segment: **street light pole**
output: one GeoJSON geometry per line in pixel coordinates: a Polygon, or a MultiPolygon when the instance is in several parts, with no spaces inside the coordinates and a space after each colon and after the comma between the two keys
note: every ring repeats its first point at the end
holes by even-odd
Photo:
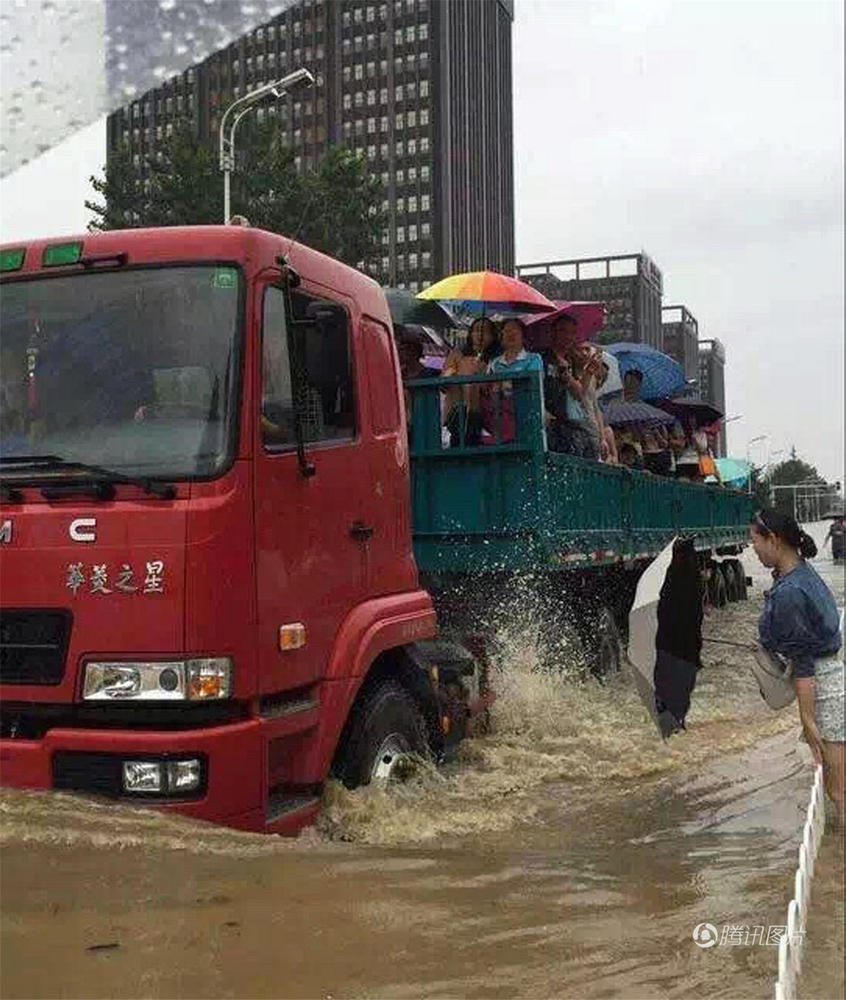
{"type": "Polygon", "coordinates": [[[262,100],[268,97],[279,99],[297,87],[313,85],[315,79],[309,70],[301,68],[270,84],[260,87],[238,99],[228,106],[221,119],[219,131],[219,165],[224,177],[224,224],[229,223],[231,208],[231,173],[234,167],[236,129],[242,118],[262,100]],[[227,136],[227,125],[230,129],[227,136]]]}

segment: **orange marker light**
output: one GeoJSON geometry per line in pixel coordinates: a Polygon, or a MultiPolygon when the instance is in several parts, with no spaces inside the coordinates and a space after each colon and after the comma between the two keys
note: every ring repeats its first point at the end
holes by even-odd
{"type": "Polygon", "coordinates": [[[281,652],[291,651],[302,648],[306,645],[306,629],[304,624],[298,622],[296,623],[291,623],[280,626],[278,630],[278,647],[281,652]]]}

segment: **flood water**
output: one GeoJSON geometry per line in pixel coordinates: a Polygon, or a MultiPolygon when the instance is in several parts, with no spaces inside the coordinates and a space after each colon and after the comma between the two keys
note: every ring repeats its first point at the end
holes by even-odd
{"type": "MultiPolygon", "coordinates": [[[[810,755],[800,739],[795,705],[776,715],[765,707],[739,650],[707,646],[686,732],[663,745],[625,676],[601,687],[533,671],[533,653],[516,636],[504,666],[492,734],[466,742],[459,762],[386,791],[328,789],[320,826],[291,841],[234,832],[167,816],[54,794],[4,792],[1,797],[2,997],[21,997],[694,997],[771,998],[777,971],[777,948],[756,943],[699,949],[691,937],[698,923],[766,928],[784,923],[812,779],[810,755]]],[[[843,840],[828,832],[816,867],[800,997],[830,999],[844,996],[843,840]]],[[[758,569],[750,600],[709,615],[706,633],[743,640],[752,637],[766,578],[758,569]]],[[[843,602],[843,574],[826,552],[815,563],[843,602]]]]}

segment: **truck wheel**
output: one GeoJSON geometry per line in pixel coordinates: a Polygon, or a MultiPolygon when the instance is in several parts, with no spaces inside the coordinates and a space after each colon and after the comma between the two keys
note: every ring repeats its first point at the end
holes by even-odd
{"type": "Polygon", "coordinates": [[[422,712],[413,696],[397,681],[387,680],[374,687],[354,707],[335,766],[335,773],[349,789],[375,781],[385,782],[393,778],[399,778],[412,755],[429,756],[429,747],[426,723],[422,712]]]}
{"type": "Polygon", "coordinates": [[[708,588],[708,594],[710,602],[715,608],[722,608],[726,606],[728,600],[727,593],[726,580],[721,568],[718,564],[714,564],[712,568],[712,573],[708,588]]]}
{"type": "Polygon", "coordinates": [[[748,592],[746,578],[746,572],[740,560],[736,559],[728,560],[728,564],[733,571],[736,588],[736,600],[745,602],[748,598],[748,592]]]}
{"type": "Polygon", "coordinates": [[[728,603],[733,603],[739,600],[739,586],[736,573],[735,568],[731,562],[727,561],[721,564],[720,568],[726,583],[726,595],[728,603]]]}
{"type": "Polygon", "coordinates": [[[622,645],[619,630],[613,613],[610,608],[603,606],[596,624],[597,633],[591,652],[591,673],[600,678],[606,678],[618,673],[622,664],[622,645]]]}

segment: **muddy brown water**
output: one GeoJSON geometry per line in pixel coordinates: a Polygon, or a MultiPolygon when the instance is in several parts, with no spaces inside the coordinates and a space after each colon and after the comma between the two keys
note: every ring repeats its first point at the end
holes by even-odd
{"type": "MultiPolygon", "coordinates": [[[[319,828],[289,841],[234,832],[177,818],[51,793],[4,792],[0,797],[2,922],[0,988],[3,997],[573,997],[772,997],[778,949],[758,943],[698,948],[691,937],[696,924],[766,928],[784,923],[812,777],[809,753],[799,738],[795,707],[775,715],[762,704],[741,652],[709,646],[685,733],[663,746],[625,677],[601,688],[531,671],[534,655],[517,636],[502,675],[492,734],[466,743],[459,762],[386,791],[329,789],[319,828]]],[[[843,840],[830,832],[824,839],[813,884],[801,998],[844,997],[843,840]]],[[[751,600],[711,614],[705,628],[717,636],[749,637],[761,603],[759,584],[751,600]]],[[[843,600],[843,574],[823,557],[817,565],[843,600]]]]}

